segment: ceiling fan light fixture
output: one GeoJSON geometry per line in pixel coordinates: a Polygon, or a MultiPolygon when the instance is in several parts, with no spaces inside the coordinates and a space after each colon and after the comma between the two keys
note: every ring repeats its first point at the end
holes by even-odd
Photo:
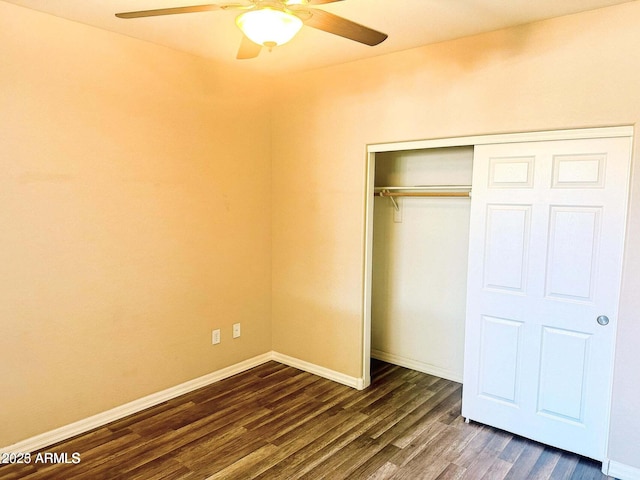
{"type": "Polygon", "coordinates": [[[236,18],[236,24],[248,38],[256,44],[271,47],[281,45],[291,40],[297,33],[303,25],[302,20],[296,16],[285,11],[268,8],[263,8],[243,13],[236,18]]]}

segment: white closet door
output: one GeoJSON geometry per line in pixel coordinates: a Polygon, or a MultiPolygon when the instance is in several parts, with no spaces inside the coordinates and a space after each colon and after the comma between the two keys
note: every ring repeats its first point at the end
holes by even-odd
{"type": "Polygon", "coordinates": [[[631,138],[614,138],[521,143],[477,146],[474,155],[474,174],[471,213],[463,402],[462,413],[464,417],[598,460],[605,459],[614,349],[624,239],[631,138]]]}

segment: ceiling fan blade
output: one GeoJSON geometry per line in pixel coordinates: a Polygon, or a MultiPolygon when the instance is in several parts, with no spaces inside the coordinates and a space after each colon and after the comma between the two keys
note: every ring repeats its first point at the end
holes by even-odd
{"type": "Polygon", "coordinates": [[[247,37],[243,35],[239,49],[236,58],[239,59],[249,59],[257,57],[261,51],[262,46],[257,44],[252,41],[247,37]]]}
{"type": "Polygon", "coordinates": [[[353,40],[373,47],[386,39],[388,35],[322,10],[316,9],[308,9],[311,14],[309,18],[303,19],[305,25],[353,40]]]}
{"type": "Polygon", "coordinates": [[[211,4],[207,5],[202,5],[179,7],[168,8],[127,12],[114,14],[119,18],[129,19],[134,18],[149,17],[165,15],[202,12],[222,9],[229,6],[224,5],[211,4]]]}

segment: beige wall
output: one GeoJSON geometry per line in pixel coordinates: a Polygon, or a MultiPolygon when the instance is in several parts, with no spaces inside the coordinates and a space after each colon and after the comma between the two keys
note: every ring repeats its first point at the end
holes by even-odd
{"type": "Polygon", "coordinates": [[[0,363],[3,367],[0,397],[0,446],[5,446],[214,371],[271,350],[270,299],[270,149],[268,105],[244,78],[221,72],[204,60],[0,2],[0,262],[0,363]],[[222,327],[222,344],[211,346],[211,328],[222,327]],[[242,322],[242,338],[231,341],[231,323],[242,322]]]}
{"type": "MultiPolygon", "coordinates": [[[[282,93],[273,114],[273,340],[274,350],[357,377],[361,375],[365,161],[365,145],[371,143],[495,133],[634,124],[640,119],[640,67],[637,54],[640,49],[640,1],[624,5],[411,50],[405,52],[294,75],[282,80],[282,93]]],[[[640,425],[637,345],[640,341],[640,295],[640,253],[636,247],[640,240],[640,176],[634,174],[620,314],[610,458],[640,468],[640,425]]]]}

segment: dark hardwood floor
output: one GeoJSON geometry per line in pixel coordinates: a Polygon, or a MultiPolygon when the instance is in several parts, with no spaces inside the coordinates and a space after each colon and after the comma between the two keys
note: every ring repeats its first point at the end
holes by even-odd
{"type": "Polygon", "coordinates": [[[460,416],[461,384],[373,360],[373,385],[364,391],[358,391],[278,363],[271,362],[43,450],[40,461],[54,453],[68,455],[67,461],[72,462],[75,451],[80,454],[80,463],[36,463],[37,451],[31,454],[32,464],[0,466],[0,479],[126,480],[183,479],[440,479],[605,479],[599,463],[478,424],[465,424],[460,416]]]}

